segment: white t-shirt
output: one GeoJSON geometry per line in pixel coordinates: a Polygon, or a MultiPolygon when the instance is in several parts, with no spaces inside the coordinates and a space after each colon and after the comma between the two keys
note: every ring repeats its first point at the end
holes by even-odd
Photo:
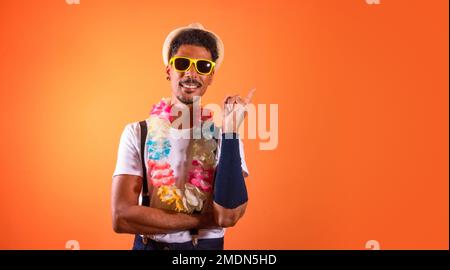
{"type": "MultiPolygon", "coordinates": [[[[140,127],[139,122],[135,122],[126,125],[120,139],[116,167],[113,176],[124,174],[130,175],[143,176],[143,172],[141,160],[141,150],[140,152],[141,138],[140,127]]],[[[189,171],[189,155],[188,151],[191,140],[187,139],[191,129],[178,129],[170,128],[168,139],[171,145],[171,150],[168,157],[168,161],[174,173],[175,179],[186,179],[189,171]]],[[[162,242],[171,243],[179,243],[193,240],[192,239],[189,231],[181,231],[176,233],[164,234],[160,234],[152,235],[152,239],[162,242]]],[[[224,228],[218,229],[203,229],[199,230],[199,239],[214,238],[219,238],[224,236],[224,228]]],[[[245,176],[248,176],[249,173],[246,165],[243,144],[239,138],[241,162],[241,166],[245,176]]],[[[221,136],[217,136],[218,140],[219,138],[216,159],[219,163],[221,140],[221,136]]],[[[146,165],[148,161],[148,156],[144,155],[146,165]]],[[[217,127],[216,131],[219,135],[221,131],[217,127]]],[[[142,193],[138,201],[141,203],[142,193]]],[[[146,147],[144,152],[147,153],[147,144],[146,147]]],[[[148,127],[148,119],[147,124],[148,127]]]]}

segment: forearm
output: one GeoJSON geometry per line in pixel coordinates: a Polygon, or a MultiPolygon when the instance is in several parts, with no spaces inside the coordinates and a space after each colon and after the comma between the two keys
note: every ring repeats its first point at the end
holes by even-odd
{"type": "Polygon", "coordinates": [[[119,233],[144,234],[151,234],[168,233],[196,228],[201,228],[211,226],[208,221],[206,216],[198,215],[191,215],[164,210],[155,208],[133,205],[120,210],[114,214],[115,224],[115,231],[119,233]]]}
{"type": "Polygon", "coordinates": [[[234,133],[232,138],[230,138],[231,134],[223,134],[222,136],[221,154],[216,173],[214,189],[214,213],[216,221],[220,226],[227,227],[234,226],[239,219],[243,216],[247,205],[248,196],[244,178],[242,172],[239,145],[239,140],[234,133]]]}

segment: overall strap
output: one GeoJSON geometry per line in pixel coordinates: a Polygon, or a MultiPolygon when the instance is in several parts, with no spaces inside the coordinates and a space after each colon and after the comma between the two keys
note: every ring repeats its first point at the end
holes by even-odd
{"type": "Polygon", "coordinates": [[[150,206],[149,193],[147,181],[147,172],[145,162],[145,155],[144,157],[147,132],[147,124],[145,120],[140,122],[139,121],[140,127],[141,139],[141,143],[140,148],[142,165],[143,173],[143,177],[142,198],[142,206],[150,206]]]}

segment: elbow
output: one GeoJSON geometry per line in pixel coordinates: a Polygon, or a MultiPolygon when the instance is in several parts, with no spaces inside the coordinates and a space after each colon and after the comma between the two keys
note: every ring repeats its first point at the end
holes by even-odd
{"type": "Polygon", "coordinates": [[[124,216],[123,211],[117,210],[113,210],[112,220],[112,224],[113,230],[115,233],[126,233],[124,224],[126,223],[124,216]]]}
{"type": "Polygon", "coordinates": [[[216,217],[216,222],[220,227],[227,228],[235,226],[237,224],[238,218],[231,216],[218,216],[220,217],[216,217]]]}
{"type": "Polygon", "coordinates": [[[119,233],[124,233],[124,231],[122,227],[117,221],[113,221],[113,231],[116,233],[121,234],[119,233]]]}
{"type": "Polygon", "coordinates": [[[224,213],[216,213],[215,218],[215,220],[218,225],[219,226],[224,228],[233,227],[236,225],[239,220],[243,215],[243,211],[228,211],[224,213]]]}
{"type": "Polygon", "coordinates": [[[247,203],[241,205],[236,208],[232,209],[228,209],[221,206],[215,202],[214,205],[214,216],[216,224],[221,227],[226,228],[235,226],[239,220],[244,214],[246,209],[247,203]]]}

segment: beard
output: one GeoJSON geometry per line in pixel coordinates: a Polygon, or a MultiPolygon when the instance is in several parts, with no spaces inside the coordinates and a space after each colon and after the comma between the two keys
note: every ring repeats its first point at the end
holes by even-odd
{"type": "Polygon", "coordinates": [[[193,104],[193,97],[185,97],[182,95],[178,95],[176,96],[178,100],[182,103],[186,105],[190,105],[193,104]]]}
{"type": "Polygon", "coordinates": [[[196,91],[190,91],[188,90],[186,91],[180,88],[177,94],[175,95],[178,100],[182,103],[186,105],[192,105],[196,100],[202,96],[204,92],[198,90],[196,91]]]}

